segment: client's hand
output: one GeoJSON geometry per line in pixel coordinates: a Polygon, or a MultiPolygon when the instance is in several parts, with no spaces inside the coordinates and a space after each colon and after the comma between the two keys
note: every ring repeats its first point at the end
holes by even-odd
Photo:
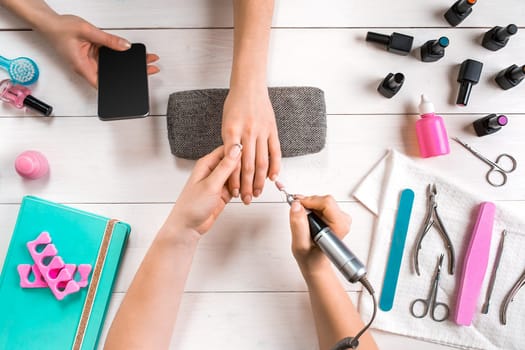
{"type": "Polygon", "coordinates": [[[307,219],[305,208],[312,210],[326,223],[337,236],[341,239],[348,233],[351,225],[351,219],[349,215],[341,211],[333,197],[329,196],[311,196],[307,197],[301,196],[296,196],[297,200],[293,201],[290,211],[290,225],[292,233],[292,252],[303,274],[310,274],[322,270],[328,266],[329,261],[319,248],[315,245],[310,236],[308,220],[307,219]]]}
{"type": "Polygon", "coordinates": [[[196,164],[194,169],[166,222],[165,227],[173,226],[175,229],[175,233],[191,231],[197,235],[201,235],[207,232],[211,227],[228,202],[231,200],[231,196],[226,186],[227,181],[240,162],[242,146],[240,144],[233,145],[225,152],[224,146],[219,147],[209,154],[200,159],[196,164]]]}
{"type": "Polygon", "coordinates": [[[232,86],[225,101],[222,120],[222,137],[225,147],[237,143],[242,143],[244,147],[242,162],[229,179],[229,190],[236,198],[240,193],[242,201],[246,204],[250,204],[253,198],[259,196],[262,192],[266,178],[275,179],[279,172],[281,153],[275,117],[271,102],[268,95],[268,90],[265,85],[257,89],[245,89],[232,86]]]}

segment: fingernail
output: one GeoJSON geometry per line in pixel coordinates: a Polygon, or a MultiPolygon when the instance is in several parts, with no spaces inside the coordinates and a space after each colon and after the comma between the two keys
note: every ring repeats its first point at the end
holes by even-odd
{"type": "Polygon", "coordinates": [[[270,177],[270,179],[271,181],[275,181],[277,178],[277,174],[272,174],[270,177]]]}
{"type": "Polygon", "coordinates": [[[131,48],[132,44],[128,41],[124,39],[121,39],[120,42],[121,46],[126,48],[127,49],[131,48]]]}
{"type": "Polygon", "coordinates": [[[300,200],[305,198],[305,196],[300,194],[294,194],[294,199],[296,199],[300,200]]]}
{"type": "Polygon", "coordinates": [[[295,200],[293,201],[292,202],[291,207],[291,211],[294,212],[299,212],[301,209],[301,203],[300,205],[299,201],[295,200]]]}
{"type": "Polygon", "coordinates": [[[254,191],[254,196],[257,197],[261,194],[261,190],[257,189],[254,191]]]}
{"type": "Polygon", "coordinates": [[[252,199],[251,195],[245,195],[242,199],[245,204],[250,204],[250,203],[252,199]]]}
{"type": "Polygon", "coordinates": [[[239,189],[233,189],[232,192],[232,196],[236,198],[239,197],[239,189]]]}
{"type": "Polygon", "coordinates": [[[234,159],[236,159],[242,150],[242,145],[240,144],[236,144],[234,145],[233,145],[229,153],[229,156],[234,159]]]}

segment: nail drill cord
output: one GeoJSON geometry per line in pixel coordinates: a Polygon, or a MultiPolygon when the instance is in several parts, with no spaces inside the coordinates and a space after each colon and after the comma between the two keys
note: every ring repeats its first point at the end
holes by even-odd
{"type": "MultiPolygon", "coordinates": [[[[377,301],[375,297],[375,292],[373,288],[368,280],[364,274],[357,281],[361,283],[369,293],[371,295],[373,302],[373,312],[370,321],[357,333],[355,337],[348,337],[341,340],[337,343],[335,345],[332,349],[333,350],[355,349],[358,347],[360,338],[370,327],[374,320],[376,316],[377,310],[377,301]]],[[[283,184],[276,180],[275,184],[278,190],[284,193],[286,197],[286,201],[290,204],[296,199],[296,196],[287,192],[283,184]]]]}

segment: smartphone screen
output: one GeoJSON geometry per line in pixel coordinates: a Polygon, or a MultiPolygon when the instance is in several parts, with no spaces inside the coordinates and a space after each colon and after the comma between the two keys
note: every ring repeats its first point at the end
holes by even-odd
{"type": "Polygon", "coordinates": [[[101,120],[111,120],[144,117],[149,114],[149,100],[146,55],[146,49],[144,45],[139,43],[134,43],[127,51],[116,51],[105,47],[101,47],[99,53],[98,82],[98,115],[101,120]]]}

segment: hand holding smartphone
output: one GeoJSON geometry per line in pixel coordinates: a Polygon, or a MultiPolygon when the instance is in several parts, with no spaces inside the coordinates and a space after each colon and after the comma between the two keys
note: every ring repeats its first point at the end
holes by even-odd
{"type": "Polygon", "coordinates": [[[147,70],[146,55],[146,49],[144,44],[138,43],[133,43],[131,48],[125,51],[116,51],[105,47],[101,47],[99,53],[98,82],[98,115],[101,120],[113,120],[146,117],[149,113],[149,100],[147,70]]]}

